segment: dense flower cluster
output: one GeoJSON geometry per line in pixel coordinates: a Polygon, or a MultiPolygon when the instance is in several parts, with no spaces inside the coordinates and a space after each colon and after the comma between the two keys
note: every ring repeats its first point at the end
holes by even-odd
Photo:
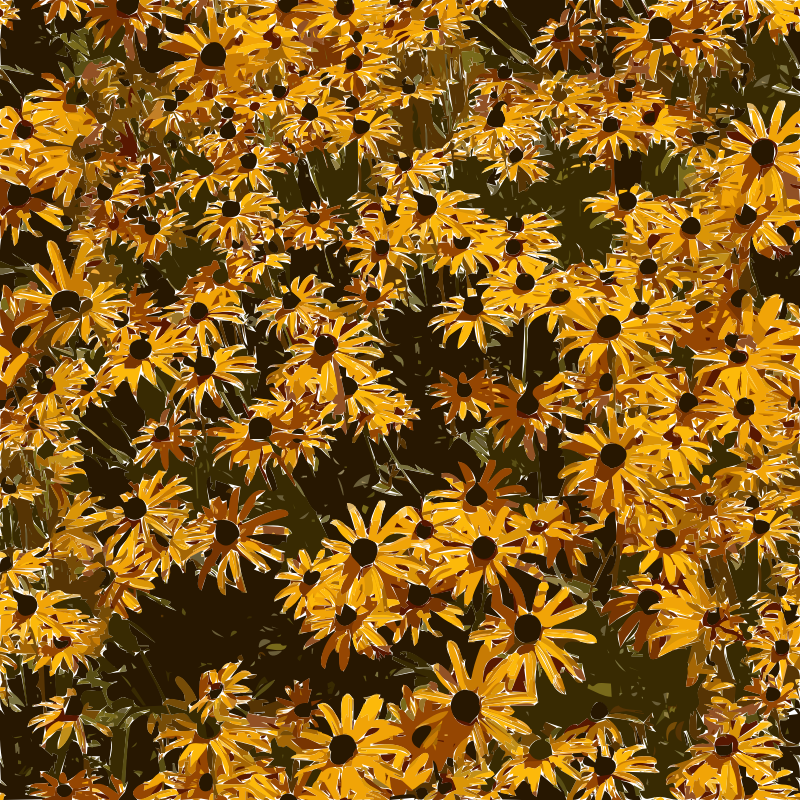
{"type": "Polygon", "coordinates": [[[219,797],[264,800],[463,800],[512,797],[634,798],[656,774],[677,800],[776,800],[796,793],[799,632],[800,307],[758,279],[793,262],[800,212],[800,105],[790,77],[763,103],[758,89],[775,83],[754,50],[787,53],[800,30],[800,7],[789,0],[572,0],[534,30],[490,0],[38,0],[32,8],[0,3],[4,44],[31,14],[72,51],[70,65],[1,110],[0,234],[10,261],[0,305],[0,522],[0,699],[8,716],[39,703],[28,727],[54,757],[53,768],[30,782],[35,797],[158,800],[219,797]],[[419,658],[406,662],[402,697],[383,697],[380,685],[333,700],[305,674],[259,701],[249,663],[220,663],[157,707],[108,700],[100,659],[109,644],[132,636],[145,599],[187,570],[224,602],[270,573],[283,612],[324,669],[340,675],[359,660],[393,661],[401,641],[419,658]],[[654,756],[653,720],[631,712],[625,698],[596,702],[582,721],[571,721],[551,699],[587,682],[598,637],[585,620],[599,618],[623,664],[684,652],[686,687],[696,687],[697,706],[671,728],[684,760],[665,764],[654,756]],[[332,488],[313,476],[338,447],[357,449],[377,478],[367,505],[348,504],[350,519],[330,519],[316,547],[295,547],[281,488],[289,486],[311,506],[332,488]],[[427,482],[425,464],[404,464],[405,437],[429,417],[479,460],[427,482]],[[569,200],[609,235],[598,253],[544,199],[572,168],[583,176],[569,200]],[[159,766],[138,781],[125,769],[130,725],[144,714],[159,766]],[[447,351],[450,365],[417,391],[399,369],[419,347],[447,351]],[[413,315],[423,318],[424,336],[392,358],[413,315]],[[444,638],[448,663],[426,664],[424,643],[444,638]],[[517,23],[523,43],[512,47],[498,18],[517,23]],[[610,187],[590,197],[584,189],[599,173],[610,187]],[[543,463],[558,453],[557,493],[543,463]],[[548,722],[527,714],[551,697],[548,722]],[[494,197],[504,197],[509,214],[489,213],[494,197]],[[743,105],[721,100],[723,83],[743,105]],[[662,176],[675,166],[669,194],[662,176]]]}

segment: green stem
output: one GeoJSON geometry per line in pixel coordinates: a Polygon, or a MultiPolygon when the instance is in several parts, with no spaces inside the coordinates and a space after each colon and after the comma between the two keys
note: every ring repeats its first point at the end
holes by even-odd
{"type": "Polygon", "coordinates": [[[527,365],[528,345],[529,327],[527,319],[524,321],[523,342],[522,369],[522,378],[523,388],[526,384],[527,365]]]}
{"type": "Polygon", "coordinates": [[[526,54],[511,46],[498,35],[497,32],[484,23],[476,14],[472,14],[472,19],[478,24],[486,30],[504,46],[508,49],[513,57],[521,63],[526,64],[536,69],[534,63],[526,54]]]}
{"type": "Polygon", "coordinates": [[[421,496],[421,494],[418,489],[408,475],[403,467],[400,463],[397,457],[392,450],[386,438],[383,438],[383,442],[390,455],[401,472],[402,474],[414,490],[421,496]]]}
{"type": "Polygon", "coordinates": [[[68,414],[83,428],[87,431],[99,441],[101,445],[105,447],[109,452],[114,454],[124,462],[126,466],[131,466],[133,462],[128,455],[118,450],[110,445],[99,436],[99,434],[85,424],[78,415],[73,412],[68,411],[62,404],[62,409],[68,414]]]}
{"type": "Polygon", "coordinates": [[[127,725],[125,729],[125,739],[123,755],[122,760],[121,777],[120,779],[123,785],[125,784],[126,776],[127,762],[129,741],[130,729],[130,725],[127,725]]]}
{"type": "Polygon", "coordinates": [[[25,703],[26,707],[28,707],[28,699],[27,686],[25,678],[25,674],[24,663],[20,660],[20,675],[22,686],[23,692],[23,696],[25,703]]]}
{"type": "Polygon", "coordinates": [[[381,475],[374,452],[372,446],[369,435],[365,433],[365,439],[367,443],[369,450],[371,458],[378,480],[381,480],[381,475]]]}
{"type": "Polygon", "coordinates": [[[427,308],[429,304],[425,274],[425,266],[423,261],[420,267],[420,275],[423,291],[425,305],[427,308]]]}

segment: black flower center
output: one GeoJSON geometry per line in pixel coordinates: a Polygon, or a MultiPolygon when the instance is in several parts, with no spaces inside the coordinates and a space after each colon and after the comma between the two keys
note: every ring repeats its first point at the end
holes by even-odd
{"type": "Polygon", "coordinates": [[[471,547],[471,552],[477,559],[487,561],[492,559],[497,554],[497,544],[495,540],[487,536],[479,536],[473,543],[471,547]]]}
{"type": "Polygon", "coordinates": [[[517,216],[511,216],[507,222],[507,229],[512,232],[517,233],[521,232],[524,228],[524,221],[521,217],[517,216]]]}
{"type": "Polygon", "coordinates": [[[217,699],[222,693],[224,688],[223,684],[219,682],[211,684],[208,693],[208,697],[213,700],[217,699]]]}
{"type": "Polygon", "coordinates": [[[754,401],[749,398],[741,398],[736,402],[735,409],[739,415],[747,417],[755,413],[755,406],[754,401]]]}
{"type": "Polygon", "coordinates": [[[612,315],[604,315],[599,321],[597,325],[597,332],[600,337],[607,339],[612,339],[621,333],[622,327],[620,320],[616,317],[612,315]]]}
{"type": "Polygon", "coordinates": [[[210,792],[213,787],[213,776],[209,773],[204,773],[200,778],[198,782],[198,788],[203,792],[210,792]]]}
{"type": "Polygon", "coordinates": [[[770,530],[770,524],[767,520],[763,519],[756,519],[753,524],[753,530],[756,535],[762,535],[766,533],[770,530]]]}
{"type": "Polygon", "coordinates": [[[481,506],[487,501],[488,497],[487,492],[479,485],[477,484],[468,490],[465,496],[465,499],[467,503],[475,507],[481,506]]]}
{"type": "Polygon", "coordinates": [[[357,136],[361,136],[367,133],[370,129],[370,123],[366,120],[360,119],[356,119],[353,124],[353,131],[357,136]]]}
{"type": "Polygon", "coordinates": [[[664,18],[659,16],[655,16],[649,21],[648,28],[648,38],[655,41],[661,41],[667,39],[671,34],[673,30],[673,26],[670,20],[664,18]]]}
{"type": "Polygon", "coordinates": [[[627,191],[619,194],[618,203],[620,208],[625,211],[630,211],[634,209],[639,201],[637,197],[633,192],[627,191]]]}
{"type": "Polygon", "coordinates": [[[639,267],[640,273],[644,275],[651,275],[656,273],[658,268],[657,262],[651,258],[647,258],[642,261],[639,267]]]}
{"type": "Polygon", "coordinates": [[[662,549],[669,549],[675,546],[677,542],[677,536],[672,530],[666,529],[661,529],[656,533],[655,541],[657,546],[662,549]]]}
{"type": "Polygon", "coordinates": [[[386,240],[382,239],[376,241],[374,246],[376,254],[383,256],[389,252],[390,248],[390,243],[386,240]]]}
{"type": "Polygon", "coordinates": [[[204,319],[208,316],[209,310],[206,304],[199,302],[194,302],[190,307],[190,315],[192,319],[199,321],[204,319]]]}
{"type": "Polygon", "coordinates": [[[767,138],[759,138],[751,145],[751,155],[759,166],[766,166],[774,163],[778,153],[778,148],[775,142],[767,138]]]}
{"type": "Polygon", "coordinates": [[[412,742],[416,748],[421,748],[431,731],[431,726],[427,725],[422,725],[415,729],[411,737],[412,742]]]}
{"type": "Polygon", "coordinates": [[[59,797],[66,798],[70,797],[73,792],[72,788],[67,784],[60,784],[56,789],[56,793],[59,797]]]}
{"type": "Polygon", "coordinates": [[[21,325],[15,329],[11,336],[11,341],[16,347],[21,348],[25,340],[26,340],[32,329],[30,325],[21,325]]]}
{"type": "Polygon", "coordinates": [[[771,686],[766,689],[765,695],[765,699],[769,702],[774,702],[778,700],[781,695],[781,691],[777,687],[771,686]]]}
{"type": "Polygon", "coordinates": [[[613,376],[609,373],[604,373],[600,378],[598,382],[598,386],[602,392],[610,392],[613,388],[614,383],[613,376]]]}
{"type": "Polygon", "coordinates": [[[740,350],[733,350],[730,354],[729,358],[732,363],[739,365],[743,364],[747,362],[749,358],[748,354],[744,351],[740,350]]]}
{"type": "Polygon", "coordinates": [[[224,66],[227,55],[224,47],[219,42],[213,42],[206,45],[201,52],[200,57],[201,62],[207,67],[212,68],[219,68],[224,66]]]}
{"type": "Polygon", "coordinates": [[[472,386],[468,383],[463,383],[459,382],[457,385],[456,390],[459,397],[464,398],[469,398],[472,394],[472,386]]]}
{"type": "Polygon", "coordinates": [[[508,154],[508,160],[510,164],[515,164],[522,160],[524,156],[523,150],[518,147],[514,147],[508,154]]]}
{"type": "Polygon", "coordinates": [[[123,511],[127,519],[135,521],[142,519],[146,514],[148,509],[146,503],[138,497],[133,497],[122,504],[123,511]]]}
{"type": "Polygon", "coordinates": [[[571,292],[566,289],[559,288],[551,291],[550,302],[556,305],[562,305],[569,301],[571,297],[571,292]]]}
{"type": "Polygon", "coordinates": [[[789,653],[790,649],[790,643],[786,640],[782,639],[775,642],[774,648],[777,655],[783,656],[789,653]]]}
{"type": "Polygon", "coordinates": [[[195,374],[199,377],[208,377],[212,375],[217,367],[213,356],[201,356],[196,357],[194,368],[195,374]]]}
{"type": "Polygon", "coordinates": [[[733,754],[736,743],[736,739],[732,736],[726,734],[716,739],[714,746],[715,753],[719,756],[726,757],[733,754]]]}
{"type": "Polygon", "coordinates": [[[627,455],[626,449],[617,443],[610,443],[603,446],[600,452],[600,461],[607,467],[613,469],[620,467],[625,463],[627,455]]]}
{"type": "Polygon", "coordinates": [[[514,257],[518,256],[523,250],[523,244],[521,240],[511,238],[507,241],[506,246],[506,253],[511,256],[514,257]]]}
{"type": "Polygon", "coordinates": [[[534,276],[528,273],[523,273],[518,275],[515,281],[515,287],[521,291],[528,292],[535,288],[536,282],[534,276]]]}
{"type": "Polygon", "coordinates": [[[168,427],[164,425],[160,425],[155,429],[154,434],[155,438],[160,441],[166,441],[170,439],[170,432],[168,427]]]}
{"type": "Polygon", "coordinates": [[[294,707],[294,711],[295,715],[299,718],[306,719],[311,716],[312,708],[311,703],[306,702],[297,705],[294,707]]]}
{"type": "Polygon", "coordinates": [[[307,570],[304,574],[302,579],[305,584],[309,586],[313,586],[316,585],[320,578],[320,573],[315,570],[307,570]]]}
{"type": "Polygon", "coordinates": [[[255,416],[248,423],[248,435],[251,440],[256,441],[267,441],[273,432],[273,426],[270,420],[263,417],[255,416]]]}
{"type": "Polygon", "coordinates": [[[257,157],[254,153],[246,153],[241,156],[240,160],[242,167],[248,170],[252,170],[256,167],[258,162],[257,157]]]}
{"type": "Polygon", "coordinates": [[[415,584],[410,584],[408,594],[408,602],[415,607],[422,607],[427,604],[431,597],[431,591],[427,586],[415,584]]]}
{"type": "Polygon", "coordinates": [[[312,103],[308,102],[304,106],[301,112],[301,118],[306,121],[312,121],[318,118],[319,113],[317,109],[312,103]]]}
{"type": "Polygon", "coordinates": [[[292,310],[297,307],[301,303],[301,299],[291,291],[286,291],[282,296],[282,308],[285,310],[292,310]]]}
{"type": "Polygon", "coordinates": [[[568,25],[561,25],[556,27],[553,34],[556,39],[560,41],[565,41],[570,38],[569,29],[568,25]]]}
{"type": "Polygon", "coordinates": [[[378,544],[370,539],[364,538],[360,538],[351,544],[350,552],[355,561],[362,567],[368,566],[374,562],[378,554],[378,544]]]}
{"type": "Polygon", "coordinates": [[[682,412],[687,413],[696,407],[699,403],[698,399],[692,392],[686,392],[681,395],[678,403],[678,407],[682,412]]]}
{"type": "Polygon", "coordinates": [[[53,644],[57,650],[61,650],[67,647],[72,643],[72,639],[68,636],[62,637],[55,637],[53,640],[53,644]]]}
{"type": "Polygon", "coordinates": [[[317,354],[322,357],[327,357],[336,351],[338,347],[338,340],[333,336],[329,334],[323,334],[317,338],[314,345],[314,349],[317,354]]]}
{"type": "Polygon", "coordinates": [[[607,133],[612,133],[617,132],[620,128],[620,120],[613,116],[609,116],[604,119],[602,125],[602,130],[607,133]]]}
{"type": "Polygon", "coordinates": [[[553,754],[552,747],[547,739],[538,739],[529,746],[529,755],[533,758],[540,761],[546,760],[548,758],[553,754]]]}
{"type": "Polygon", "coordinates": [[[229,546],[238,540],[240,533],[238,525],[230,520],[223,519],[215,521],[215,538],[218,543],[224,546],[229,546]]]}
{"type": "Polygon", "coordinates": [[[599,721],[607,717],[608,713],[608,709],[605,703],[599,701],[594,703],[590,711],[590,718],[595,721],[599,721]]]}
{"type": "Polygon", "coordinates": [[[141,361],[147,359],[152,352],[152,345],[145,339],[141,338],[133,341],[130,345],[129,351],[131,356],[136,359],[141,361]]]}
{"type": "Polygon", "coordinates": [[[332,737],[329,745],[330,753],[330,759],[332,763],[338,766],[343,765],[355,755],[357,751],[357,746],[355,740],[349,735],[343,734],[332,737]]]}
{"type": "Polygon", "coordinates": [[[20,120],[20,122],[15,126],[14,135],[18,138],[25,140],[29,139],[33,135],[34,127],[32,123],[26,120],[20,120]]]}
{"type": "Polygon", "coordinates": [[[28,617],[34,615],[38,608],[38,604],[36,598],[32,596],[14,592],[14,596],[17,602],[17,611],[20,616],[28,617]]]}
{"type": "Polygon", "coordinates": [[[605,778],[611,776],[614,772],[616,768],[616,764],[613,757],[604,756],[600,755],[595,761],[594,766],[595,773],[598,777],[605,778]]]}
{"type": "Polygon", "coordinates": [[[638,607],[647,615],[653,615],[659,612],[652,607],[661,601],[661,597],[659,593],[652,589],[644,589],[639,595],[637,601],[638,607]]]}
{"type": "Polygon", "coordinates": [[[700,220],[693,216],[689,216],[681,223],[681,231],[688,236],[695,236],[699,234],[702,228],[700,220]]]}
{"type": "Polygon", "coordinates": [[[521,616],[515,621],[514,628],[514,633],[517,639],[523,643],[531,643],[539,640],[543,630],[542,623],[536,615],[532,614],[526,614],[521,616]]]}
{"type": "Polygon", "coordinates": [[[516,411],[520,416],[531,417],[538,412],[540,405],[538,400],[534,395],[531,389],[529,387],[519,398],[516,405],[516,411]]]}
{"type": "Polygon", "coordinates": [[[348,605],[344,605],[341,610],[336,616],[336,621],[342,626],[346,627],[352,624],[357,618],[357,613],[355,609],[348,605]]]}
{"type": "Polygon", "coordinates": [[[225,200],[221,207],[221,212],[224,217],[229,218],[234,218],[239,215],[241,208],[239,201],[225,200]]]}
{"type": "Polygon", "coordinates": [[[417,203],[417,212],[424,217],[429,217],[436,213],[438,207],[438,203],[436,199],[430,195],[418,194],[416,195],[417,203]]]}
{"type": "Polygon", "coordinates": [[[637,301],[632,308],[633,313],[637,316],[641,317],[646,315],[649,313],[650,307],[648,303],[641,301],[637,301]]]}
{"type": "Polygon", "coordinates": [[[744,227],[748,227],[756,221],[758,215],[756,210],[746,203],[736,216],[738,223],[744,227]]]}
{"type": "Polygon", "coordinates": [[[427,520],[420,520],[415,527],[415,536],[420,539],[425,540],[429,539],[434,534],[434,524],[427,520]]]}
{"type": "Polygon", "coordinates": [[[50,304],[52,311],[56,314],[62,313],[68,311],[78,311],[80,308],[80,297],[75,291],[69,290],[61,290],[56,293],[51,300],[50,304]]]}
{"type": "Polygon", "coordinates": [[[10,184],[7,191],[7,199],[10,206],[15,207],[22,207],[30,200],[32,195],[27,186],[15,184],[10,184]]]}
{"type": "Polygon", "coordinates": [[[465,313],[471,316],[478,316],[483,310],[484,306],[479,296],[473,295],[466,298],[464,302],[463,309],[465,313]]]}
{"type": "Polygon", "coordinates": [[[43,395],[51,393],[55,389],[55,384],[53,380],[48,377],[44,377],[37,382],[36,387],[38,393],[43,395]]]}
{"type": "Polygon", "coordinates": [[[454,695],[450,705],[453,715],[457,721],[465,725],[471,725],[477,718],[481,711],[481,704],[479,696],[475,692],[468,690],[460,690],[454,695]]]}
{"type": "Polygon", "coordinates": [[[703,623],[706,627],[714,627],[718,625],[722,619],[720,610],[715,608],[708,611],[704,614],[703,623]]]}
{"type": "Polygon", "coordinates": [[[487,116],[487,125],[492,128],[498,128],[504,126],[506,119],[503,110],[503,102],[494,105],[493,107],[487,116]]]}

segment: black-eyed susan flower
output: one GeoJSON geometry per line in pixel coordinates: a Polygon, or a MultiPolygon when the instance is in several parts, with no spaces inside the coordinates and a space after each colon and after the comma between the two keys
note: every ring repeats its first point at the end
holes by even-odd
{"type": "Polygon", "coordinates": [[[227,585],[235,585],[239,591],[246,591],[242,575],[240,559],[245,558],[254,565],[257,571],[265,572],[270,568],[266,560],[283,561],[283,552],[274,545],[265,543],[254,537],[262,535],[284,537],[288,533],[286,527],[269,524],[288,515],[284,509],[275,509],[249,518],[261,493],[257,491],[250,493],[240,506],[241,488],[235,487],[228,502],[218,497],[211,500],[211,506],[203,509],[203,513],[191,524],[181,529],[175,536],[176,546],[189,557],[200,552],[207,553],[198,576],[198,585],[201,590],[212,568],[217,567],[217,584],[221,593],[225,594],[227,585]]]}
{"type": "Polygon", "coordinates": [[[367,777],[385,783],[398,772],[381,757],[396,753],[398,746],[390,740],[398,728],[393,722],[377,717],[385,703],[379,695],[372,695],[366,699],[356,716],[353,697],[347,693],[341,700],[341,719],[328,703],[321,703],[319,707],[330,727],[331,735],[308,728],[305,733],[310,745],[303,753],[293,756],[302,762],[308,762],[301,770],[303,774],[319,769],[319,784],[336,793],[339,785],[346,791],[363,789],[368,792],[370,787],[367,777]]]}
{"type": "Polygon", "coordinates": [[[456,758],[464,753],[469,742],[473,742],[477,753],[485,758],[488,740],[494,739],[514,751],[517,746],[512,735],[530,733],[528,726],[513,715],[513,705],[535,705],[535,698],[523,692],[511,692],[506,688],[501,668],[486,669],[492,653],[490,648],[482,646],[470,676],[466,671],[458,646],[451,640],[446,647],[451,663],[451,671],[437,664],[434,670],[441,688],[422,688],[414,692],[416,697],[434,704],[435,712],[426,721],[436,732],[437,738],[447,742],[456,758]]]}
{"type": "Polygon", "coordinates": [[[595,637],[581,630],[555,627],[583,614],[586,609],[584,605],[571,602],[569,589],[563,587],[551,598],[547,599],[548,583],[540,582],[530,610],[523,604],[517,603],[515,609],[504,605],[497,587],[492,588],[492,609],[496,614],[488,615],[480,627],[471,634],[471,639],[482,642],[494,652],[507,654],[497,669],[514,688],[520,683],[526,693],[537,698],[536,679],[540,668],[559,692],[567,693],[560,673],[563,667],[577,681],[585,681],[585,673],[576,660],[558,642],[562,640],[595,643],[595,637]]]}

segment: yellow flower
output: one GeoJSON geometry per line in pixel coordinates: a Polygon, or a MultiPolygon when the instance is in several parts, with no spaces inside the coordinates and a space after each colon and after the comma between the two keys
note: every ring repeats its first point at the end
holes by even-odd
{"type": "Polygon", "coordinates": [[[399,777],[400,772],[384,760],[382,756],[407,752],[391,739],[399,730],[397,724],[378,717],[385,703],[379,694],[367,697],[359,713],[355,717],[353,696],[346,694],[341,701],[341,720],[328,703],[321,703],[318,707],[330,727],[331,735],[309,728],[304,733],[310,744],[301,754],[295,755],[293,759],[309,762],[298,774],[305,775],[319,769],[317,783],[332,792],[343,791],[370,792],[371,779],[386,785],[391,777],[399,777]]]}
{"type": "Polygon", "coordinates": [[[537,695],[536,682],[538,667],[542,669],[554,687],[564,695],[566,689],[556,664],[562,665],[571,676],[579,681],[585,681],[585,675],[575,658],[555,642],[562,639],[596,644],[595,637],[583,631],[555,627],[584,614],[586,605],[575,604],[565,607],[570,597],[570,589],[562,588],[551,599],[547,599],[548,584],[542,580],[539,584],[530,612],[524,603],[517,602],[512,609],[503,603],[497,586],[492,587],[492,608],[498,616],[489,615],[477,630],[470,635],[470,641],[481,641],[496,654],[508,654],[497,667],[498,673],[507,678],[508,684],[514,687],[522,669],[524,690],[535,699],[537,695]]]}
{"type": "Polygon", "coordinates": [[[528,726],[513,715],[513,705],[536,705],[536,699],[528,693],[510,692],[506,689],[501,665],[487,671],[488,662],[492,654],[490,648],[483,646],[479,651],[471,676],[467,674],[458,646],[450,640],[446,645],[452,668],[451,672],[438,664],[433,668],[442,689],[422,688],[415,691],[415,697],[433,703],[435,711],[426,721],[439,740],[447,743],[454,758],[460,758],[471,740],[474,744],[478,755],[485,759],[487,752],[487,742],[494,738],[505,748],[514,753],[518,746],[513,735],[530,733],[528,726]]]}

